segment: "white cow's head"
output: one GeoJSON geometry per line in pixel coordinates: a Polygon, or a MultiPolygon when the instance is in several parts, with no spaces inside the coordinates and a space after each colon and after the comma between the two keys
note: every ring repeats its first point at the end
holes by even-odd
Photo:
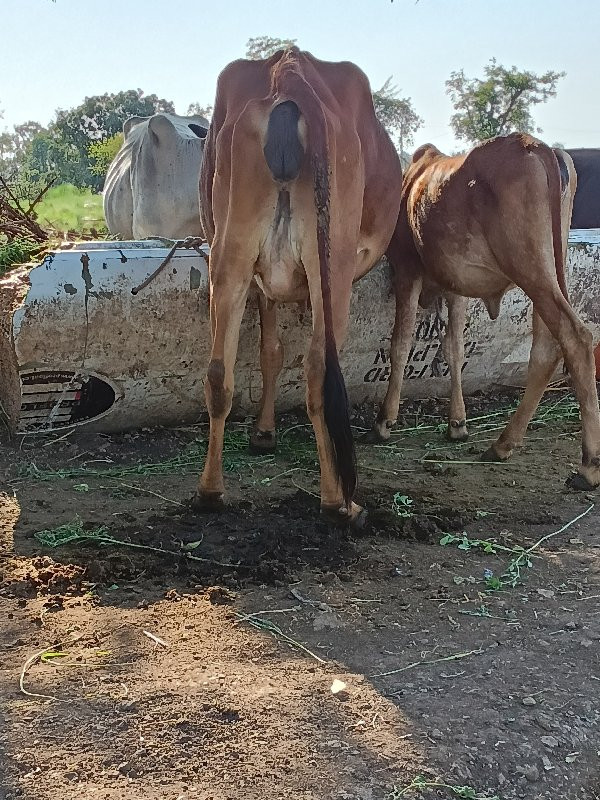
{"type": "Polygon", "coordinates": [[[123,124],[124,143],[107,176],[105,192],[105,206],[108,226],[112,230],[110,216],[120,217],[121,206],[130,215],[132,235],[137,239],[155,236],[175,238],[202,234],[199,211],[198,183],[204,144],[209,125],[208,121],[200,116],[183,117],[172,114],[159,113],[149,117],[132,117],[123,124]]]}

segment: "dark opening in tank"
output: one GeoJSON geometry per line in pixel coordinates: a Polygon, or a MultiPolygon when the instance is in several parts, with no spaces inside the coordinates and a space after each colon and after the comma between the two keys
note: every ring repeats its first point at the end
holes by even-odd
{"type": "Polygon", "coordinates": [[[115,401],[115,391],[108,382],[96,376],[67,371],[32,370],[21,373],[21,407],[19,427],[20,431],[51,430],[94,419],[109,410],[115,401]]]}
{"type": "Polygon", "coordinates": [[[113,388],[106,382],[95,376],[88,376],[87,380],[83,381],[79,402],[73,408],[72,422],[77,422],[93,418],[103,413],[111,407],[115,400],[115,393],[113,388]]]}

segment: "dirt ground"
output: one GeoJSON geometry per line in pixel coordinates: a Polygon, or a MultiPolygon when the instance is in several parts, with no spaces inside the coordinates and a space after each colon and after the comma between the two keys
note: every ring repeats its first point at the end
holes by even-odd
{"type": "MultiPolygon", "coordinates": [[[[445,403],[413,402],[407,406],[389,446],[359,444],[360,498],[370,510],[370,527],[359,534],[332,528],[319,520],[314,442],[303,417],[283,419],[278,455],[255,459],[246,453],[248,425],[230,425],[226,453],[229,507],[222,515],[195,516],[186,508],[204,452],[205,426],[117,435],[54,434],[21,438],[0,452],[0,799],[147,800],[375,800],[442,797],[594,800],[600,797],[600,514],[596,496],[574,493],[563,482],[579,459],[579,423],[569,393],[550,392],[524,447],[507,465],[478,463],[477,456],[497,433],[515,396],[470,400],[471,438],[464,446],[448,445],[439,427],[445,403]],[[418,777],[443,787],[412,790],[418,777]]],[[[372,408],[356,410],[357,433],[371,422],[372,408]]]]}

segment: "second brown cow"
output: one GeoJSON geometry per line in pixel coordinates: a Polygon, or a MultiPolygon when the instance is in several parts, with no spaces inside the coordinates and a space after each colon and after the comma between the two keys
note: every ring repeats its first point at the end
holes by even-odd
{"type": "Polygon", "coordinates": [[[465,297],[481,297],[493,319],[497,317],[504,292],[517,285],[529,296],[533,305],[533,338],[526,389],[520,405],[484,458],[505,461],[522,442],[528,425],[562,354],[580,406],[582,425],[582,464],[570,481],[575,488],[588,489],[600,485],[600,418],[596,388],[592,335],[575,314],[569,302],[565,282],[565,253],[577,176],[570,157],[523,133],[486,141],[464,156],[446,157],[431,144],[418,148],[403,180],[400,216],[387,254],[393,269],[397,308],[391,348],[392,372],[388,389],[375,425],[375,435],[386,440],[397,417],[404,369],[414,329],[419,297],[446,294],[449,301],[449,327],[444,346],[453,375],[450,429],[454,439],[466,434],[465,410],[460,387],[465,297]]]}

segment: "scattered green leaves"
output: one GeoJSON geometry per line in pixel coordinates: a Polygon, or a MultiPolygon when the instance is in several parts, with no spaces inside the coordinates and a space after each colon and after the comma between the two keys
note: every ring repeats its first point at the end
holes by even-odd
{"type": "Polygon", "coordinates": [[[40,662],[46,663],[55,659],[58,659],[66,657],[70,654],[69,653],[60,651],[46,651],[40,655],[40,662]]]}
{"type": "Polygon", "coordinates": [[[462,615],[482,617],[484,618],[497,619],[507,622],[516,622],[516,612],[512,609],[505,611],[504,615],[494,615],[485,604],[482,604],[472,610],[466,610],[460,609],[457,613],[462,615]]]}
{"type": "Polygon", "coordinates": [[[505,552],[512,556],[500,576],[496,576],[490,571],[486,571],[485,579],[487,588],[492,591],[508,587],[513,588],[521,581],[523,568],[532,568],[532,553],[543,543],[553,537],[562,533],[585,516],[595,507],[592,503],[588,508],[556,530],[544,536],[528,548],[517,546],[509,548],[499,544],[493,539],[482,540],[478,539],[470,539],[464,531],[460,537],[452,534],[445,534],[440,541],[441,546],[456,544],[459,549],[467,551],[475,548],[482,549],[485,553],[494,554],[505,552]]]}
{"type": "Polygon", "coordinates": [[[294,648],[304,652],[316,660],[320,663],[328,663],[324,659],[310,650],[304,645],[283,632],[280,627],[268,619],[259,617],[251,614],[242,614],[236,612],[236,616],[241,622],[245,622],[253,627],[270,634],[294,648]]]}
{"type": "MultiPolygon", "coordinates": [[[[299,435],[281,435],[276,458],[273,454],[258,456],[249,453],[249,437],[247,429],[226,430],[224,439],[223,458],[224,471],[231,474],[243,474],[245,478],[254,478],[255,471],[276,468],[276,472],[272,476],[256,477],[256,483],[269,484],[289,474],[300,471],[311,472],[318,468],[317,454],[314,439],[299,435]],[[280,462],[292,466],[281,471],[280,462]]],[[[49,481],[57,479],[83,479],[94,477],[119,479],[128,476],[182,475],[199,473],[203,467],[206,450],[206,440],[198,439],[187,445],[178,455],[156,462],[144,462],[136,464],[117,464],[98,467],[77,466],[55,470],[40,468],[33,462],[20,470],[20,477],[27,477],[42,481],[49,481]]],[[[116,486],[113,490],[116,496],[127,496],[127,490],[116,486]]],[[[83,482],[72,488],[78,491],[88,491],[80,487],[89,486],[83,482]]]]}
{"type": "Polygon", "coordinates": [[[108,528],[104,526],[88,530],[84,529],[81,518],[76,517],[74,520],[52,529],[45,529],[34,534],[34,538],[45,546],[54,548],[75,542],[88,541],[105,542],[111,538],[108,535],[108,528]]]}
{"type": "Polygon", "coordinates": [[[85,529],[81,519],[77,517],[72,521],[56,528],[43,530],[35,533],[34,537],[43,545],[53,548],[69,544],[89,542],[101,545],[109,545],[143,550],[164,555],[185,557],[190,560],[208,563],[229,568],[244,568],[242,564],[234,564],[194,555],[188,551],[182,551],[168,550],[152,546],[119,539],[112,536],[106,526],[102,526],[92,529],[85,529]]]}
{"type": "Polygon", "coordinates": [[[521,579],[521,571],[523,567],[531,568],[532,564],[527,552],[523,547],[517,546],[512,548],[501,545],[494,539],[470,539],[464,531],[461,535],[445,534],[440,541],[441,546],[456,545],[460,550],[467,551],[477,548],[485,553],[494,555],[500,552],[508,553],[512,557],[499,577],[489,572],[485,577],[486,587],[490,590],[498,590],[507,586],[514,588],[521,579]]]}
{"type": "Polygon", "coordinates": [[[514,552],[514,548],[508,548],[498,544],[494,539],[470,539],[464,531],[460,536],[449,534],[445,534],[440,541],[440,545],[445,546],[452,544],[456,544],[459,549],[467,551],[473,549],[481,549],[486,553],[495,554],[499,551],[509,552],[510,553],[514,552]]]}
{"type": "Polygon", "coordinates": [[[411,507],[413,506],[413,501],[408,495],[404,495],[398,492],[393,495],[392,508],[393,513],[402,518],[409,518],[414,516],[414,513],[411,507]]]}

